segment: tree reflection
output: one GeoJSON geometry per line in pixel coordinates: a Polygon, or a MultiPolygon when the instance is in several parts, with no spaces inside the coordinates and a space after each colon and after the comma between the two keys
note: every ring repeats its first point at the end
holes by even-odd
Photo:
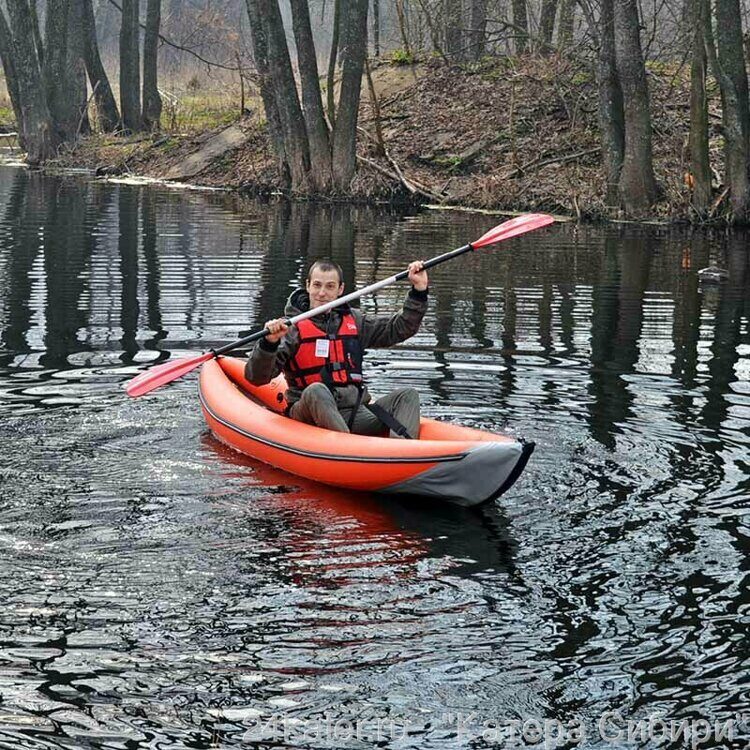
{"type": "Polygon", "coordinates": [[[609,448],[614,448],[615,437],[620,425],[630,418],[633,395],[623,375],[633,371],[639,355],[638,341],[641,333],[644,298],[649,276],[653,245],[651,237],[609,237],[605,240],[604,263],[600,280],[594,287],[592,296],[591,345],[591,366],[589,392],[593,400],[589,408],[589,425],[593,437],[609,448]]]}
{"type": "Polygon", "coordinates": [[[120,359],[124,362],[132,362],[139,349],[137,338],[140,307],[138,291],[138,222],[137,218],[138,196],[137,191],[121,185],[118,190],[118,218],[119,222],[118,243],[118,253],[120,261],[121,287],[120,312],[122,335],[120,340],[122,352],[120,359]]]}
{"type": "Polygon", "coordinates": [[[282,203],[274,212],[268,240],[268,251],[265,255],[260,277],[260,290],[255,312],[255,325],[260,328],[265,321],[282,315],[287,297],[293,288],[304,284],[305,272],[310,263],[321,257],[331,258],[342,267],[346,289],[352,291],[355,287],[355,263],[354,258],[355,232],[351,206],[339,205],[314,206],[309,204],[294,204],[282,203]]]}
{"type": "Polygon", "coordinates": [[[157,249],[157,239],[158,235],[156,210],[157,204],[157,196],[155,192],[150,190],[143,190],[141,197],[141,219],[142,241],[146,279],[145,280],[147,322],[149,329],[154,333],[153,337],[144,343],[145,348],[157,348],[158,343],[166,337],[167,333],[162,326],[162,320],[160,298],[160,281],[161,273],[159,257],[157,249]]]}
{"type": "MultiPolygon", "coordinates": [[[[711,348],[711,358],[708,365],[712,386],[709,391],[700,418],[703,424],[711,428],[718,442],[720,436],[720,429],[727,418],[730,403],[727,397],[731,390],[730,385],[738,379],[734,368],[740,357],[739,346],[743,339],[742,330],[743,318],[747,320],[749,312],[747,307],[750,257],[745,236],[734,234],[727,241],[727,269],[729,274],[726,282],[717,290],[705,289],[706,293],[714,291],[718,294],[718,303],[714,318],[714,333],[711,348]]],[[[722,446],[716,445],[718,451],[722,446]]]]}
{"type": "Polygon", "coordinates": [[[0,356],[0,363],[5,365],[11,362],[18,353],[27,353],[31,351],[28,335],[33,315],[31,296],[33,278],[32,271],[39,249],[38,235],[41,216],[35,212],[38,207],[34,186],[30,187],[30,182],[38,182],[39,174],[18,170],[14,173],[8,201],[3,218],[3,225],[10,228],[5,239],[7,258],[6,272],[0,276],[4,324],[0,333],[0,342],[4,351],[0,356]]]}
{"type": "Polygon", "coordinates": [[[86,191],[76,182],[47,179],[40,194],[44,196],[46,210],[44,214],[44,261],[47,296],[45,308],[45,355],[39,360],[45,367],[60,368],[66,367],[68,354],[85,349],[77,334],[87,326],[88,315],[82,301],[89,296],[89,278],[90,248],[86,239],[90,234],[90,227],[86,226],[86,191]]]}

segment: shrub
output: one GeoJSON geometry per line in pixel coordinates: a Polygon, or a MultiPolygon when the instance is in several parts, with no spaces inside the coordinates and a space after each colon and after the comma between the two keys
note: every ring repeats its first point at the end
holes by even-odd
{"type": "Polygon", "coordinates": [[[391,52],[391,62],[395,65],[409,65],[413,64],[414,60],[413,54],[402,49],[396,49],[391,52]]]}

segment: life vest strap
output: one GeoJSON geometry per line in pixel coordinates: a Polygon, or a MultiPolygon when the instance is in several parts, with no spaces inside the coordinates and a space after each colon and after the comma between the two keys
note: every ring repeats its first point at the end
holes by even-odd
{"type": "Polygon", "coordinates": [[[403,424],[381,406],[375,403],[370,404],[365,404],[365,408],[372,412],[377,419],[392,431],[403,438],[409,439],[413,439],[403,424]]]}
{"type": "Polygon", "coordinates": [[[328,338],[329,340],[354,339],[359,338],[359,334],[352,334],[346,333],[342,334],[332,333],[314,336],[312,335],[299,337],[299,343],[305,343],[314,342],[321,338],[328,338]]]}

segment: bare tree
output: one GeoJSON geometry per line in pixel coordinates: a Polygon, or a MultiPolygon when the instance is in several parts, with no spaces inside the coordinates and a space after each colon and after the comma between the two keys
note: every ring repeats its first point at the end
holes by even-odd
{"type": "Polygon", "coordinates": [[[258,9],[257,17],[263,25],[270,82],[282,131],[284,147],[284,156],[291,176],[292,190],[301,193],[309,193],[309,148],[303,112],[299,101],[282,19],[277,0],[247,0],[257,3],[258,9]]]}
{"type": "Polygon", "coordinates": [[[623,160],[619,181],[620,198],[628,214],[637,215],[647,210],[656,200],[657,192],[653,169],[651,137],[651,123],[648,88],[640,40],[638,10],[636,0],[614,0],[615,46],[617,72],[622,89],[625,132],[623,160]]]}
{"type": "Polygon", "coordinates": [[[34,41],[32,16],[26,0],[7,0],[12,40],[11,47],[18,86],[20,118],[19,126],[27,153],[27,161],[31,164],[38,164],[54,154],[59,141],[53,126],[45,95],[41,70],[34,41]]]}
{"type": "MultiPolygon", "coordinates": [[[[428,28],[433,50],[438,53],[446,64],[450,63],[445,47],[445,41],[447,38],[447,31],[445,22],[439,27],[433,16],[432,10],[428,6],[425,0],[418,0],[421,11],[421,16],[428,28]]],[[[406,23],[406,14],[404,12],[399,15],[399,24],[405,44],[408,38],[408,31],[406,23]]],[[[400,6],[404,10],[406,5],[402,2],[397,5],[397,10],[400,6]]],[[[409,48],[405,47],[407,55],[411,54],[409,48]]]]}
{"type": "Polygon", "coordinates": [[[539,34],[542,52],[552,51],[552,41],[554,29],[554,24],[557,11],[558,0],[542,0],[539,28],[539,34]]]}
{"type": "Polygon", "coordinates": [[[470,27],[468,35],[469,41],[469,55],[471,59],[478,60],[485,54],[486,38],[487,15],[486,0],[471,0],[470,13],[470,27]]]}
{"type": "Polygon", "coordinates": [[[84,38],[84,60],[89,80],[92,88],[97,111],[99,126],[104,132],[110,132],[116,129],[120,118],[115,99],[106,73],[101,60],[96,33],[96,27],[92,0],[78,0],[81,4],[82,29],[84,38]]]}
{"type": "MultiPolygon", "coordinates": [[[[165,33],[169,36],[177,39],[181,38],[182,26],[184,22],[183,9],[183,4],[182,0],[167,0],[166,12],[164,20],[165,33]]],[[[163,55],[162,59],[170,68],[175,67],[179,62],[179,50],[171,47],[163,55]]]]}
{"type": "Polygon", "coordinates": [[[709,0],[689,0],[689,16],[692,29],[691,60],[690,134],[690,173],[692,177],[692,205],[700,217],[707,212],[711,197],[711,177],[709,159],[708,124],[708,103],[706,89],[706,58],[705,35],[710,16],[709,0]]]}
{"type": "Polygon", "coordinates": [[[528,43],[528,13],[526,0],[512,0],[512,17],[516,35],[515,44],[515,52],[520,55],[527,51],[528,43]]]}
{"type": "Polygon", "coordinates": [[[599,38],[597,72],[600,134],[607,186],[606,199],[608,205],[613,206],[618,205],[618,187],[624,152],[624,133],[625,129],[623,103],[623,94],[617,71],[615,52],[614,19],[613,0],[601,0],[600,14],[598,34],[599,38]]]}
{"type": "Polygon", "coordinates": [[[291,178],[284,140],[284,132],[279,111],[276,102],[273,84],[270,72],[268,53],[268,37],[263,23],[260,6],[258,0],[246,0],[246,5],[250,26],[253,57],[259,80],[259,88],[267,120],[271,140],[277,160],[279,174],[283,188],[291,188],[291,178]]]}
{"type": "Polygon", "coordinates": [[[44,61],[42,69],[46,99],[52,120],[60,141],[69,140],[75,132],[77,121],[75,107],[75,101],[72,97],[70,71],[67,65],[68,49],[68,19],[70,0],[48,0],[45,27],[45,47],[43,57],[44,61]]]}
{"type": "Polygon", "coordinates": [[[395,0],[395,6],[398,22],[399,31],[405,53],[410,57],[411,55],[411,48],[407,26],[405,2],[407,0],[395,0]]]}
{"type": "Polygon", "coordinates": [[[120,40],[120,99],[123,129],[133,132],[141,131],[142,121],[140,95],[139,4],[137,0],[123,0],[122,5],[120,40]]]}
{"type": "Polygon", "coordinates": [[[161,0],[148,0],[143,55],[143,93],[142,97],[143,111],[143,123],[145,130],[159,130],[162,107],[162,102],[157,83],[157,74],[159,31],[161,12],[161,0]]]}
{"type": "Polygon", "coordinates": [[[30,0],[29,5],[29,10],[31,14],[32,28],[34,42],[39,62],[40,68],[44,63],[44,46],[42,38],[37,6],[37,0],[30,0]]]}
{"type": "Polygon", "coordinates": [[[327,73],[326,86],[327,109],[328,119],[332,127],[335,121],[335,76],[340,32],[341,0],[334,0],[334,7],[332,25],[332,34],[327,73]]]}
{"type": "Polygon", "coordinates": [[[367,0],[348,0],[345,10],[342,14],[343,47],[342,52],[342,77],[335,125],[333,130],[332,147],[332,156],[334,187],[339,192],[347,191],[356,171],[356,131],[367,38],[367,18],[368,4],[367,0]]]}
{"type": "Polygon", "coordinates": [[[68,38],[67,65],[69,69],[70,83],[76,119],[75,128],[72,134],[73,138],[90,133],[91,127],[88,115],[88,105],[87,76],[85,62],[86,43],[83,19],[83,5],[82,0],[70,0],[68,27],[68,38]]]}
{"type": "Polygon", "coordinates": [[[557,46],[559,51],[563,51],[567,50],[572,46],[573,40],[576,3],[575,0],[560,0],[559,5],[558,33],[557,40],[557,46]]]}
{"type": "Polygon", "coordinates": [[[458,0],[443,0],[443,14],[444,48],[447,55],[451,61],[457,62],[461,60],[463,43],[462,36],[462,3],[458,0]]]}
{"type": "Polygon", "coordinates": [[[738,0],[716,0],[715,8],[716,20],[716,54],[712,56],[714,73],[719,83],[721,94],[725,152],[726,185],[730,188],[730,196],[733,218],[738,221],[747,222],[750,208],[750,182],[748,178],[748,140],[750,129],[750,113],[748,109],[748,83],[743,52],[741,14],[738,0]]]}
{"type": "Polygon", "coordinates": [[[301,83],[302,102],[309,146],[311,174],[316,192],[327,193],[330,189],[332,177],[331,168],[331,148],[328,130],[323,111],[315,48],[310,23],[309,10],[307,0],[291,0],[291,6],[294,34],[297,50],[301,83]]]}
{"type": "Polygon", "coordinates": [[[281,15],[277,0],[247,0],[254,57],[259,67],[261,88],[272,137],[278,139],[277,148],[284,169],[288,169],[292,192],[299,194],[345,192],[349,188],[356,166],[356,131],[361,83],[367,44],[367,20],[368,0],[352,0],[340,6],[342,72],[338,105],[330,135],[324,118],[307,0],[293,0],[291,7],[294,33],[300,64],[302,99],[300,103],[281,15]],[[272,121],[278,117],[278,130],[275,135],[272,121]]]}
{"type": "Polygon", "coordinates": [[[381,50],[380,49],[380,0],[372,0],[372,34],[374,55],[376,58],[380,57],[381,50]]]}
{"type": "Polygon", "coordinates": [[[0,9],[0,57],[5,75],[6,84],[16,120],[20,133],[20,145],[24,149],[22,121],[22,112],[20,102],[20,95],[12,48],[12,37],[4,13],[0,9]]]}

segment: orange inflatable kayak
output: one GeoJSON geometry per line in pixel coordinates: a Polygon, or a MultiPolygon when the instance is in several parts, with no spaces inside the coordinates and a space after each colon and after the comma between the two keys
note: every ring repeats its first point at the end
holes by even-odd
{"type": "Polygon", "coordinates": [[[202,409],[209,428],[219,440],[240,452],[288,472],[330,485],[364,491],[418,495],[452,501],[465,506],[477,505],[499,496],[513,484],[523,470],[535,444],[504,436],[422,417],[419,440],[411,440],[343,434],[299,422],[284,416],[286,384],[281,375],[266,386],[253,386],[244,377],[245,360],[227,357],[207,361],[202,367],[199,384],[202,409]]]}

